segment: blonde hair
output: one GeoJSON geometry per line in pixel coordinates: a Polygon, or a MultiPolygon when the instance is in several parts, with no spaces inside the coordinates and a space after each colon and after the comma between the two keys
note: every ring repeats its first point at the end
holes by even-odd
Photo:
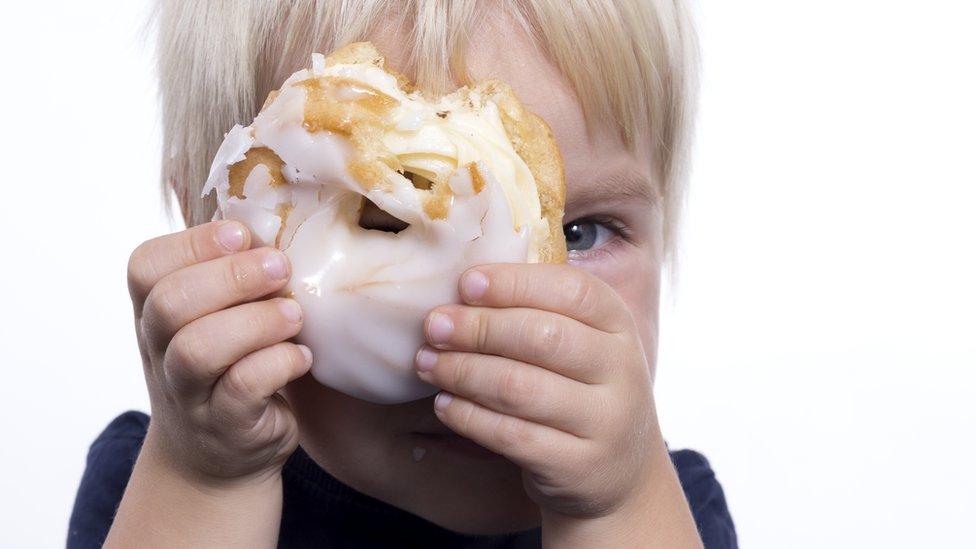
{"type": "MultiPolygon", "coordinates": [[[[209,221],[216,206],[213,197],[200,199],[201,189],[224,132],[237,123],[247,124],[256,114],[267,92],[304,64],[314,50],[326,53],[349,42],[365,40],[383,19],[399,12],[401,29],[406,29],[409,67],[400,68],[415,75],[418,88],[439,93],[467,81],[464,60],[466,30],[476,24],[487,3],[479,0],[218,0],[157,0],[155,16],[158,27],[157,53],[163,123],[162,185],[165,193],[174,191],[188,226],[209,221]]],[[[639,135],[650,135],[653,174],[661,189],[666,252],[673,252],[677,226],[685,192],[697,89],[697,43],[688,6],[684,0],[508,0],[512,17],[567,78],[580,100],[587,122],[612,121],[629,149],[637,148],[639,135]]]]}

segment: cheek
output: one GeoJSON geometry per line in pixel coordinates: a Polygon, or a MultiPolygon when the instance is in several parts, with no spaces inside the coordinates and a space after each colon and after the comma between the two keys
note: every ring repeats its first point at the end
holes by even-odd
{"type": "Polygon", "coordinates": [[[595,261],[574,261],[570,263],[596,276],[608,284],[620,295],[634,319],[649,362],[653,367],[657,346],[658,324],[658,313],[660,298],[660,263],[652,254],[633,247],[629,247],[608,257],[595,261]]]}

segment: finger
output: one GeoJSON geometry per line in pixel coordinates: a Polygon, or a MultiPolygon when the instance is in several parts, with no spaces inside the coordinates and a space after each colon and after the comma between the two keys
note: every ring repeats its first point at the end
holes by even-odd
{"type": "Polygon", "coordinates": [[[418,375],[421,379],[450,393],[476,402],[494,411],[545,425],[582,437],[591,437],[594,433],[587,431],[587,426],[595,424],[596,409],[590,403],[598,397],[596,389],[544,369],[521,362],[497,356],[460,352],[441,352],[425,346],[416,354],[415,363],[418,375]]]}
{"type": "Polygon", "coordinates": [[[437,308],[429,314],[425,322],[425,336],[432,346],[439,349],[481,353],[501,356],[542,367],[570,378],[586,383],[604,383],[609,379],[614,368],[612,347],[620,336],[603,333],[566,316],[534,309],[518,308],[497,309],[459,305],[450,305],[437,308]]]}
{"type": "Polygon", "coordinates": [[[283,342],[251,353],[230,367],[219,379],[214,388],[210,402],[213,411],[225,417],[232,417],[247,421],[257,420],[264,412],[270,399],[288,383],[299,378],[307,373],[312,363],[312,355],[307,347],[288,342],[283,342]]]}
{"type": "Polygon", "coordinates": [[[259,248],[189,266],[169,274],[154,286],[146,300],[143,318],[143,326],[151,341],[161,346],[178,330],[189,323],[210,313],[259,298],[282,288],[289,277],[290,265],[284,253],[272,248],[259,248]]]}
{"type": "Polygon", "coordinates": [[[465,272],[459,280],[459,292],[465,303],[490,307],[524,307],[544,310],[570,317],[600,330],[614,332],[626,330],[632,321],[627,310],[618,294],[602,280],[580,269],[561,264],[491,264],[476,267],[465,272]]]}
{"type": "Polygon", "coordinates": [[[127,277],[130,294],[137,317],[141,315],[144,302],[153,286],[169,274],[181,268],[227,255],[249,248],[250,244],[250,234],[244,225],[235,221],[214,221],[179,232],[148,240],[136,248],[128,260],[127,277]]]}
{"type": "Polygon", "coordinates": [[[180,329],[167,347],[163,363],[166,380],[178,393],[189,398],[205,399],[216,381],[228,367],[251,353],[293,337],[299,333],[302,323],[302,312],[298,303],[292,299],[279,298],[258,302],[245,304],[215,312],[198,319],[180,329]]]}
{"type": "Polygon", "coordinates": [[[522,468],[534,470],[547,466],[554,456],[565,455],[574,445],[581,444],[581,440],[568,433],[519,418],[499,413],[465,398],[441,391],[435,399],[435,413],[440,421],[457,434],[469,439],[493,452],[503,455],[522,468]]]}

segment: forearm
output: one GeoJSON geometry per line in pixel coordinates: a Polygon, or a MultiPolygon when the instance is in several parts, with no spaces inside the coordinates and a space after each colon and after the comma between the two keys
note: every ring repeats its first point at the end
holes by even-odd
{"type": "Polygon", "coordinates": [[[702,544],[697,529],[675,471],[666,451],[662,449],[661,456],[657,456],[652,475],[641,486],[630,503],[605,516],[590,518],[578,518],[543,514],[542,535],[544,548],[572,549],[577,548],[701,548],[702,544]]]}
{"type": "Polygon", "coordinates": [[[104,547],[274,547],[277,542],[282,502],[282,491],[280,475],[245,482],[239,481],[216,484],[189,480],[167,464],[155,447],[151,431],[137,461],[104,547]]]}

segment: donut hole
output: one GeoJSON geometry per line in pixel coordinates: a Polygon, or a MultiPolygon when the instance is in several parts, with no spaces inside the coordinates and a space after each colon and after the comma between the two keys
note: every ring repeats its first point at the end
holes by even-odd
{"type": "Polygon", "coordinates": [[[363,229],[397,233],[409,227],[409,224],[381,209],[375,203],[364,197],[363,198],[358,224],[363,229]]]}
{"type": "Polygon", "coordinates": [[[433,184],[431,180],[419,174],[408,171],[404,171],[403,175],[412,182],[414,187],[418,189],[425,190],[430,190],[433,184]]]}

